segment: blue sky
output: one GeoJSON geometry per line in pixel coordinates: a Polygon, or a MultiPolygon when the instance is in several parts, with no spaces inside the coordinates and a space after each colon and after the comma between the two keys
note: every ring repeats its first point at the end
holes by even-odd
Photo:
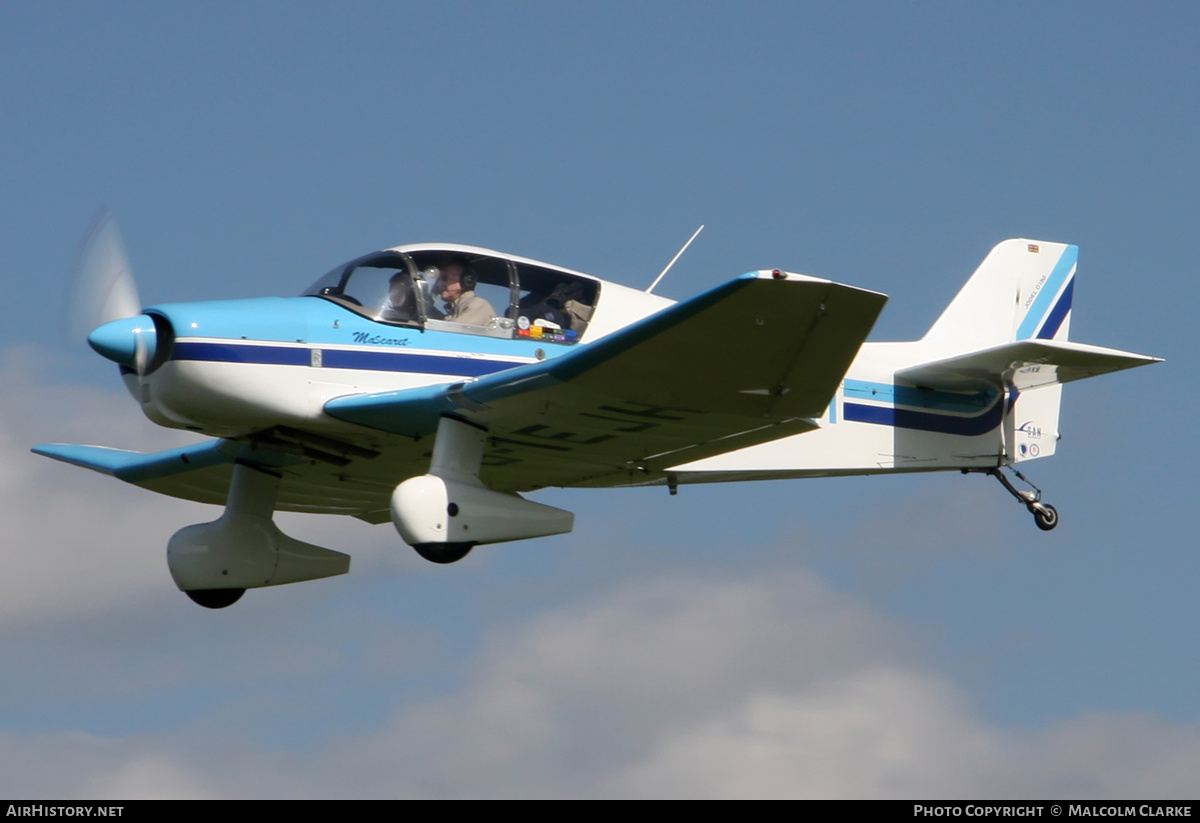
{"type": "Polygon", "coordinates": [[[11,313],[0,327],[1,507],[7,569],[0,582],[0,646],[8,663],[0,696],[0,790],[20,796],[716,796],[1193,795],[1200,749],[1193,505],[1197,176],[1200,11],[1187,4],[438,3],[12,4],[0,6],[1,281],[11,313]],[[573,535],[481,550],[452,568],[419,561],[391,529],[331,518],[280,517],[289,534],[354,554],[353,573],[336,580],[255,592],[224,613],[199,610],[172,588],[163,555],[170,533],[216,514],[28,455],[32,443],[68,440],[151,450],[180,441],[142,420],[107,362],[55,342],[72,256],[92,214],[104,203],[117,213],[145,303],[297,293],[337,262],[400,242],[449,241],[493,247],[645,288],[699,223],[708,226],[657,291],[681,299],[755,267],[783,267],[889,293],[874,339],[918,338],[994,243],[1018,235],[1081,246],[1072,339],[1166,357],[1165,364],[1067,387],[1059,455],[1028,470],[1064,519],[1047,535],[990,480],[953,475],[747,484],[666,491],[550,491],[537,498],[578,512],[573,535]]]}

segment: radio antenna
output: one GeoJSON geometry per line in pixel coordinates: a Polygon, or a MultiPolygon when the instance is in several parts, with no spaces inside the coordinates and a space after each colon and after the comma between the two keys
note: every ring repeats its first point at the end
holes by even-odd
{"type": "Polygon", "coordinates": [[[649,295],[679,258],[687,249],[703,229],[705,225],[701,224],[691,237],[676,254],[648,288],[644,291],[649,295]]]}

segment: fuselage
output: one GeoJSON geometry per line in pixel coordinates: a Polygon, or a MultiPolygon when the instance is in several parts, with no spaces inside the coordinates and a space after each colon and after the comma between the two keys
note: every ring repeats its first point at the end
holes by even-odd
{"type": "Polygon", "coordinates": [[[343,395],[407,389],[458,382],[558,356],[671,305],[672,301],[560,267],[475,247],[443,244],[403,246],[366,256],[334,268],[300,296],[157,305],[146,310],[140,326],[153,327],[149,353],[137,357],[132,342],[122,372],[127,386],[151,421],[221,437],[239,437],[279,425],[354,435],[362,429],[329,416],[323,412],[326,401],[343,395]],[[489,306],[488,318],[464,323],[438,294],[446,272],[457,264],[470,274],[473,294],[489,306]]]}
{"type": "MultiPolygon", "coordinates": [[[[442,244],[401,246],[359,258],[334,268],[300,296],[160,305],[147,309],[140,324],[158,331],[150,352],[139,353],[129,344],[123,374],[127,387],[153,422],[218,437],[244,438],[279,426],[367,442],[378,434],[325,413],[325,404],[333,398],[451,384],[560,356],[671,305],[675,302],[557,266],[475,247],[442,244]],[[447,273],[466,274],[471,293],[489,307],[487,319],[463,323],[445,297],[447,273]]],[[[995,464],[999,458],[1003,398],[994,392],[952,393],[922,391],[895,383],[895,370],[928,357],[920,343],[865,343],[819,423],[820,429],[675,467],[670,482],[701,482],[972,467],[995,464]]],[[[667,482],[669,477],[655,475],[642,482],[667,482]]]]}

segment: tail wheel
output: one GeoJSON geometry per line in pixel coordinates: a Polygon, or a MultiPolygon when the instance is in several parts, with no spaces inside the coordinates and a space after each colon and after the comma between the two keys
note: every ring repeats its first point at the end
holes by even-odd
{"type": "Polygon", "coordinates": [[[1059,520],[1057,511],[1052,505],[1046,504],[1039,504],[1032,509],[1037,527],[1044,531],[1049,531],[1054,529],[1058,524],[1059,520]]]}
{"type": "Polygon", "coordinates": [[[1051,505],[1041,502],[1041,490],[1036,487],[1020,472],[1009,466],[1014,475],[1032,487],[1032,490],[1018,490],[1001,471],[1001,467],[986,469],[962,469],[963,474],[974,473],[986,473],[996,478],[1011,496],[1028,509],[1034,516],[1036,525],[1040,530],[1047,531],[1053,530],[1058,524],[1058,514],[1055,508],[1051,505]]]}

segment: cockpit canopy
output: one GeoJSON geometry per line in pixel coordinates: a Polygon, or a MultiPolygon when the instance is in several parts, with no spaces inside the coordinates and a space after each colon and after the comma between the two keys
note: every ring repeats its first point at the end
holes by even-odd
{"type": "Polygon", "coordinates": [[[373,253],[334,268],[302,294],[325,298],[374,321],[387,324],[466,333],[505,338],[523,337],[568,344],[580,341],[598,300],[600,284],[597,280],[563,270],[484,251],[452,249],[392,250],[373,253]]]}

